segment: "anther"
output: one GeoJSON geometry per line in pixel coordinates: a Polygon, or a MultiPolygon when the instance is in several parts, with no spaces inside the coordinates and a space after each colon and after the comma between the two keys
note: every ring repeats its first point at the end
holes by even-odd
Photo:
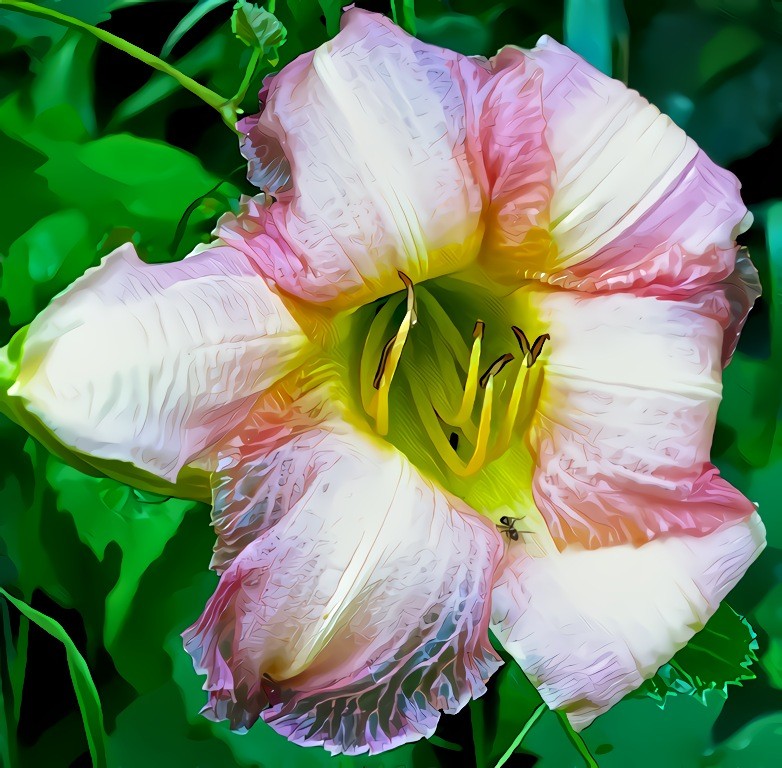
{"type": "Polygon", "coordinates": [[[523,356],[525,357],[529,354],[530,350],[530,346],[527,338],[524,332],[519,327],[515,326],[510,326],[519,344],[523,356]]]}
{"type": "Polygon", "coordinates": [[[515,358],[511,353],[506,353],[498,358],[493,362],[479,379],[479,383],[480,387],[485,389],[491,377],[495,376],[510,362],[515,358]]]}
{"type": "Polygon", "coordinates": [[[537,337],[531,346],[525,334],[518,326],[510,326],[518,342],[523,355],[526,359],[527,363],[527,367],[532,367],[542,351],[545,341],[550,339],[550,334],[543,334],[537,337]]]}
{"type": "Polygon", "coordinates": [[[407,290],[407,309],[398,331],[386,344],[383,351],[373,385],[377,391],[373,400],[372,409],[375,419],[376,431],[380,436],[388,433],[388,424],[389,390],[400,360],[401,356],[410,328],[417,323],[417,309],[413,283],[407,275],[398,270],[399,276],[407,290]]]}
{"type": "Polygon", "coordinates": [[[527,363],[528,367],[532,367],[542,351],[545,341],[550,339],[550,334],[544,334],[537,337],[535,341],[531,346],[528,361],[527,363]]]}
{"type": "Polygon", "coordinates": [[[380,359],[373,381],[373,385],[374,389],[379,389],[383,374],[385,370],[390,352],[394,342],[396,339],[396,335],[393,335],[386,343],[382,351],[380,359]]]}

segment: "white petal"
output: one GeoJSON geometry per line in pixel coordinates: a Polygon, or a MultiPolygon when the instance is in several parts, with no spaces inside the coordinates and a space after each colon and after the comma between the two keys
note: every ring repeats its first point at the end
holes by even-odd
{"type": "Polygon", "coordinates": [[[309,344],[279,297],[273,294],[242,253],[219,244],[177,263],[149,265],[140,261],[130,243],[113,252],[59,296],[32,323],[26,338],[19,376],[8,395],[21,398],[27,408],[67,447],[98,458],[127,462],[167,480],[175,480],[181,468],[245,417],[257,396],[297,366],[309,344]]]}
{"type": "Polygon", "coordinates": [[[248,728],[260,716],[281,734],[302,745],[322,745],[334,753],[377,752],[433,734],[441,710],[454,713],[485,690],[484,682],[499,665],[488,640],[489,592],[503,546],[495,527],[421,476],[395,449],[339,423],[327,422],[300,433],[293,418],[293,433],[286,442],[282,423],[272,427],[260,418],[253,443],[245,429],[239,450],[223,455],[214,521],[219,532],[217,565],[224,569],[219,586],[198,623],[185,633],[186,646],[200,671],[208,673],[209,717],[230,719],[233,727],[248,728]]]}
{"type": "Polygon", "coordinates": [[[493,592],[493,630],[535,684],[549,707],[566,710],[573,726],[580,730],[652,675],[701,628],[764,547],[764,528],[756,513],[747,520],[727,526],[705,536],[664,536],[638,547],[628,544],[587,551],[575,545],[559,553],[551,542],[526,549],[522,543],[513,546],[493,592]]]}

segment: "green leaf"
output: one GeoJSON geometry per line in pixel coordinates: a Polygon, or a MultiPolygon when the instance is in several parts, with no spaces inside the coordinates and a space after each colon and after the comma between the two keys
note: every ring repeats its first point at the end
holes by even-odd
{"type": "Polygon", "coordinates": [[[472,725],[476,765],[489,767],[504,764],[521,744],[520,733],[524,737],[540,715],[541,697],[518,665],[494,636],[490,634],[493,646],[505,663],[492,678],[487,691],[481,698],[471,701],[469,705],[472,725]]]}
{"type": "Polygon", "coordinates": [[[112,222],[114,227],[126,227],[144,233],[145,238],[153,240],[162,251],[155,260],[168,260],[167,248],[182,215],[193,200],[215,186],[217,179],[205,171],[196,157],[170,145],[126,134],[104,136],[96,141],[60,148],[38,172],[48,180],[50,189],[65,202],[78,207],[103,222],[112,222]]]}
{"type": "Polygon", "coordinates": [[[127,617],[141,578],[152,563],[160,557],[166,545],[176,532],[185,514],[198,506],[196,502],[168,498],[149,493],[140,492],[114,480],[88,476],[50,456],[46,471],[46,479],[56,492],[58,509],[72,516],[80,539],[103,561],[109,543],[116,543],[122,554],[120,570],[113,588],[107,597],[104,634],[105,644],[109,649],[127,617]]]}
{"type": "Polygon", "coordinates": [[[565,0],[564,33],[565,43],[602,72],[626,80],[627,72],[628,38],[628,24],[621,0],[565,0]]]}
{"type": "Polygon", "coordinates": [[[342,9],[347,3],[343,0],[318,0],[318,4],[322,10],[326,20],[326,26],[329,37],[333,37],[339,32],[342,9]]]}
{"type": "Polygon", "coordinates": [[[166,40],[161,51],[161,57],[165,58],[169,56],[177,42],[201,20],[206,15],[213,10],[231,1],[232,0],[199,0],[196,4],[177,25],[166,40]]]}
{"type": "Polygon", "coordinates": [[[734,734],[723,743],[715,748],[708,750],[705,757],[700,764],[704,768],[771,768],[777,765],[782,748],[782,713],[776,712],[753,721],[734,734]]]}
{"type": "Polygon", "coordinates": [[[391,8],[393,20],[409,33],[415,35],[416,30],[415,4],[414,0],[391,0],[391,8]]]}
{"type": "Polygon", "coordinates": [[[11,324],[18,325],[30,322],[54,295],[65,288],[97,260],[97,243],[90,237],[88,220],[80,210],[67,209],[43,218],[11,245],[0,279],[0,296],[9,306],[11,324]]]}
{"type": "Polygon", "coordinates": [[[20,611],[27,618],[64,645],[69,669],[82,718],[93,764],[97,768],[107,767],[106,750],[106,739],[103,723],[103,716],[100,699],[86,662],[69,636],[58,622],[10,595],[0,587],[0,594],[20,611]]]}
{"type": "Polygon", "coordinates": [[[695,698],[705,704],[707,691],[726,699],[728,695],[728,686],[740,684],[757,676],[749,668],[757,659],[756,653],[758,646],[755,633],[746,619],[735,612],[727,604],[722,604],[703,630],[697,633],[687,645],[635,692],[632,696],[647,696],[658,702],[661,707],[665,706],[667,696],[679,694],[695,698]]]}
{"type": "Polygon", "coordinates": [[[269,60],[276,58],[276,51],[285,41],[287,33],[285,28],[275,15],[265,9],[243,0],[239,0],[235,6],[231,21],[232,29],[237,38],[246,45],[261,50],[269,60]]]}

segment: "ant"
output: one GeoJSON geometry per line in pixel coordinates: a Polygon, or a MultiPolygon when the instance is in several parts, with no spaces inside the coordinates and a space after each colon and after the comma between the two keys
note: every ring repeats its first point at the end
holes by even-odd
{"type": "Polygon", "coordinates": [[[497,527],[501,534],[507,534],[510,540],[514,541],[518,541],[519,537],[519,531],[514,527],[517,520],[522,519],[505,516],[500,517],[500,523],[497,527]]]}

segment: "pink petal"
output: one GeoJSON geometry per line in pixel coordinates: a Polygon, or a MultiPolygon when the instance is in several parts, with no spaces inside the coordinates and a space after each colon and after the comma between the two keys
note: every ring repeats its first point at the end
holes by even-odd
{"type": "Polygon", "coordinates": [[[547,122],[546,139],[554,158],[556,181],[551,205],[552,233],[558,249],[551,259],[529,269],[527,275],[559,286],[587,291],[632,289],[638,293],[660,295],[695,291],[726,277],[734,270],[736,235],[745,230],[751,221],[739,195],[740,184],[732,174],[716,166],[670,119],[624,85],[603,75],[570,50],[545,37],[530,54],[543,73],[543,106],[547,122]]]}
{"type": "Polygon", "coordinates": [[[481,192],[475,177],[474,162],[467,154],[465,88],[457,54],[419,42],[380,15],[354,9],[344,14],[341,33],[314,52],[304,54],[274,77],[267,86],[263,113],[242,123],[249,136],[243,148],[251,160],[251,178],[279,197],[276,203],[255,213],[262,232],[272,227],[281,233],[289,248],[283,259],[269,259],[262,248],[256,260],[261,271],[287,292],[310,301],[356,305],[401,288],[396,270],[402,269],[415,281],[456,270],[474,258],[480,238],[481,192]]]}
{"type": "Polygon", "coordinates": [[[533,481],[534,499],[559,547],[576,541],[589,548],[631,541],[640,543],[667,532],[703,535],[751,514],[755,507],[721,477],[709,459],[716,413],[720,401],[724,322],[730,307],[715,293],[700,294],[691,300],[670,301],[627,294],[593,295],[551,290],[522,290],[515,294],[519,308],[552,335],[544,350],[545,380],[529,438],[536,465],[533,481]]]}
{"type": "Polygon", "coordinates": [[[219,493],[233,510],[215,512],[224,542],[230,547],[246,541],[254,518],[258,522],[256,538],[238,554],[219,558],[227,567],[200,620],[185,633],[185,645],[199,671],[207,673],[208,716],[229,719],[234,728],[248,728],[259,716],[292,741],[304,745],[322,745],[333,753],[357,754],[380,751],[433,734],[441,711],[455,712],[485,691],[484,682],[500,664],[488,643],[488,595],[503,546],[496,530],[462,503],[444,493],[424,478],[393,448],[330,421],[290,441],[286,447],[259,422],[258,440],[270,439],[271,450],[240,450],[225,460],[219,473],[226,479],[259,475],[243,493],[219,493]],[[224,534],[229,517],[243,533],[234,540],[224,534]],[[280,489],[279,482],[299,485],[292,493],[280,489]]]}
{"type": "Polygon", "coordinates": [[[590,551],[575,545],[542,554],[536,546],[513,545],[493,591],[492,629],[534,683],[549,707],[566,710],[573,726],[580,730],[651,676],[698,632],[764,547],[764,527],[755,513],[749,519],[725,526],[704,536],[666,535],[638,547],[627,544],[590,551]]]}
{"type": "Polygon", "coordinates": [[[542,243],[547,244],[550,238],[547,230],[555,163],[544,138],[546,125],[542,101],[542,72],[520,49],[504,48],[491,62],[494,77],[479,91],[475,100],[483,105],[479,118],[479,130],[490,198],[487,219],[487,230],[481,258],[494,277],[506,282],[516,282],[529,267],[532,259],[539,258],[542,243]]]}
{"type": "Polygon", "coordinates": [[[21,398],[30,411],[66,446],[98,458],[128,462],[159,477],[175,481],[180,469],[245,418],[258,396],[299,365],[310,345],[280,298],[269,289],[244,255],[220,243],[176,263],[148,265],[140,261],[130,243],[116,250],[61,294],[32,323],[26,338],[19,377],[8,394],[21,398]]]}

